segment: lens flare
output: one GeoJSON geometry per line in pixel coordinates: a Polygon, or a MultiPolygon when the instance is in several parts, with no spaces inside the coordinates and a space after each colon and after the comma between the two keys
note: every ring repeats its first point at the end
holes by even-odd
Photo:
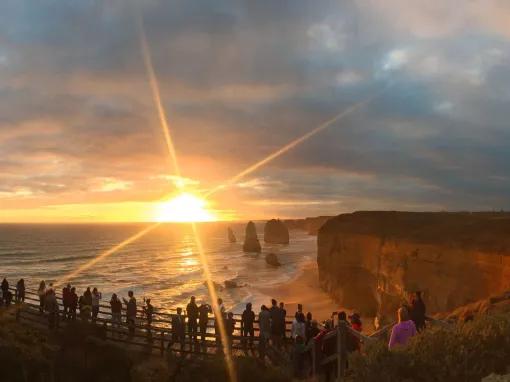
{"type": "Polygon", "coordinates": [[[159,222],[208,222],[217,220],[216,216],[211,212],[207,210],[207,201],[189,193],[182,193],[169,200],[158,203],[155,220],[159,222]]]}
{"type": "MultiPolygon", "coordinates": [[[[172,137],[170,133],[170,128],[168,122],[166,113],[162,103],[160,89],[159,85],[152,61],[152,59],[149,45],[147,41],[143,20],[140,13],[136,12],[137,25],[140,39],[141,50],[144,62],[144,63],[152,93],[153,100],[156,107],[160,123],[165,139],[168,150],[173,166],[173,172],[180,178],[180,170],[176,152],[172,137]]],[[[176,186],[180,186],[177,182],[176,186]]]]}
{"type": "Polygon", "coordinates": [[[156,223],[151,225],[150,225],[108,250],[100,254],[86,263],[76,269],[72,272],[62,277],[56,282],[54,283],[55,287],[62,286],[67,282],[71,280],[79,274],[85,271],[100,261],[104,259],[135,241],[154,229],[162,223],[156,223]]]}
{"type": "Polygon", "coordinates": [[[217,192],[224,189],[263,166],[304,142],[313,136],[326,129],[336,122],[371,102],[375,98],[381,94],[379,93],[372,96],[349,107],[310,131],[286,144],[263,159],[255,163],[231,178],[224,183],[219,185],[207,192],[204,196],[208,197],[217,192]]]}
{"type": "Polygon", "coordinates": [[[191,223],[193,230],[195,243],[198,251],[200,260],[203,268],[204,277],[205,277],[209,295],[212,302],[212,307],[215,318],[217,321],[217,326],[219,330],[224,354],[229,376],[231,382],[237,382],[237,377],[234,365],[228,344],[229,338],[226,331],[223,315],[218,304],[218,298],[210,270],[207,257],[205,254],[199,234],[196,223],[191,223]]]}

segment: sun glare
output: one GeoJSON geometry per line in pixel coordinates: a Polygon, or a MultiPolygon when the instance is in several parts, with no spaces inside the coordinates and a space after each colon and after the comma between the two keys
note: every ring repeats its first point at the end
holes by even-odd
{"type": "Polygon", "coordinates": [[[158,204],[155,216],[155,221],[160,222],[204,222],[217,220],[216,216],[211,211],[207,210],[207,202],[204,200],[190,193],[182,193],[167,201],[158,204]]]}

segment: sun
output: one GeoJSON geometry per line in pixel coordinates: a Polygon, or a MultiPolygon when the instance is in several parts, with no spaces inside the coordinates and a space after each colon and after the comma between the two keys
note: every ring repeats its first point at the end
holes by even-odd
{"type": "Polygon", "coordinates": [[[216,215],[207,209],[207,201],[189,193],[182,193],[167,201],[159,203],[156,208],[155,221],[160,222],[200,222],[217,221],[216,215]]]}

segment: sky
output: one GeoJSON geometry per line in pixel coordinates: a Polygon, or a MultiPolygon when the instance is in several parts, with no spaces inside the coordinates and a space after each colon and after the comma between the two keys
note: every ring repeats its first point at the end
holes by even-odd
{"type": "Polygon", "coordinates": [[[354,104],[378,94],[370,103],[345,117],[288,152],[210,196],[209,207],[222,217],[235,219],[331,215],[358,210],[510,210],[510,2],[505,0],[426,1],[390,0],[303,1],[140,0],[135,3],[122,0],[40,0],[7,0],[0,2],[0,222],[151,221],[162,197],[178,192],[177,183],[199,196],[354,104]],[[136,15],[141,15],[182,175],[177,178],[166,146],[141,53],[136,15]]]}

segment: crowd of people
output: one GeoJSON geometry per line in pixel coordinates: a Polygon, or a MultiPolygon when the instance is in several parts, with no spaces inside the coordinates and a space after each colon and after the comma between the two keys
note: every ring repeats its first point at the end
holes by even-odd
{"type": "MultiPolygon", "coordinates": [[[[233,313],[227,311],[220,297],[215,308],[203,301],[199,305],[193,295],[183,311],[183,307],[178,307],[175,314],[171,315],[170,339],[166,348],[173,348],[177,344],[183,351],[189,343],[189,350],[204,350],[209,342],[206,337],[213,337],[219,352],[225,344],[230,350],[236,337],[242,349],[257,350],[260,358],[264,360],[269,344],[276,349],[290,351],[292,355],[295,378],[303,378],[313,371],[312,359],[316,360],[315,364],[317,368],[321,367],[328,381],[335,376],[337,365],[334,361],[322,366],[320,361],[336,353],[337,349],[336,337],[326,335],[342,324],[351,329],[347,333],[346,345],[348,352],[361,351],[361,338],[352,333],[363,331],[363,325],[360,315],[354,312],[350,315],[343,311],[333,313],[330,319],[320,323],[314,319],[311,312],[305,314],[302,305],[298,304],[289,329],[287,325],[288,316],[285,304],[272,299],[270,307],[262,305],[257,315],[251,303],[247,303],[240,319],[236,320],[233,313]],[[214,331],[209,330],[210,315],[214,316],[214,331]],[[258,321],[258,337],[256,341],[256,325],[258,321]],[[238,335],[233,335],[238,328],[238,335]],[[240,327],[235,326],[239,320],[240,327]],[[223,322],[223,328],[218,327],[223,322]],[[255,341],[259,346],[254,347],[255,341]]],[[[102,295],[98,289],[87,287],[79,297],[76,288],[68,284],[62,288],[61,299],[57,299],[55,289],[52,284],[46,285],[45,281],[41,281],[37,290],[40,314],[47,313],[49,329],[58,328],[60,320],[75,320],[79,318],[84,321],[95,323],[100,319],[104,324],[109,321],[113,330],[113,335],[122,336],[122,326],[128,326],[127,336],[134,336],[138,319],[144,318],[146,333],[151,337],[154,309],[150,299],[145,299],[140,312],[133,291],[128,291],[128,298],[120,298],[114,293],[109,302],[111,312],[108,318],[99,317],[102,295]],[[123,324],[123,310],[126,325],[123,324]]],[[[425,328],[426,320],[426,308],[419,291],[413,295],[409,303],[402,306],[397,313],[397,322],[392,328],[388,346],[392,349],[397,346],[405,346],[409,339],[425,328]]],[[[8,306],[12,303],[13,296],[8,281],[4,278],[1,284],[1,304],[8,306]]],[[[16,303],[23,303],[25,299],[25,282],[21,278],[16,284],[14,299],[16,303]]]]}

